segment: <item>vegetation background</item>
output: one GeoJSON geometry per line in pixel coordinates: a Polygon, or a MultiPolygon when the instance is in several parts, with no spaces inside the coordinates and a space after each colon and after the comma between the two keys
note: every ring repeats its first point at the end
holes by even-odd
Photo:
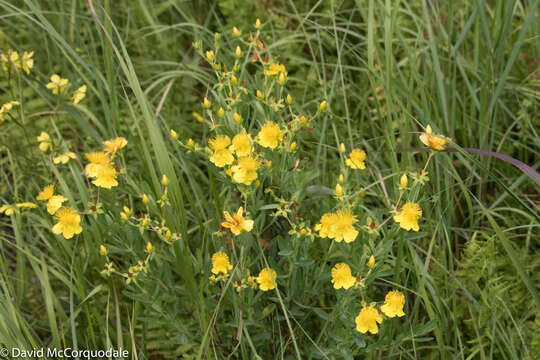
{"type": "MultiPolygon", "coordinates": [[[[307,109],[326,98],[331,115],[321,118],[301,153],[314,161],[312,184],[330,186],[336,181],[337,147],[340,141],[367,149],[371,170],[383,177],[389,190],[395,186],[395,175],[425,161],[425,157],[402,149],[419,146],[417,134],[430,123],[461,146],[500,152],[539,169],[540,39],[539,1],[511,0],[400,1],[396,0],[255,1],[97,0],[0,0],[0,50],[35,51],[33,76],[24,78],[16,95],[12,93],[4,76],[0,81],[0,103],[15,99],[25,103],[25,127],[0,125],[0,202],[32,201],[45,184],[53,180],[72,198],[88,203],[89,195],[76,165],[52,178],[34,139],[43,130],[69,141],[75,152],[84,152],[106,139],[125,135],[130,142],[120,160],[127,170],[125,186],[118,189],[129,200],[158,190],[161,173],[175,174],[170,185],[176,192],[169,216],[182,232],[183,238],[153,263],[146,279],[129,288],[122,280],[102,278],[99,244],[108,242],[113,250],[142,251],[137,231],[124,227],[118,216],[122,203],[112,196],[107,200],[110,212],[100,221],[87,221],[83,235],[76,241],[54,237],[47,222],[37,215],[0,218],[0,344],[4,347],[128,348],[133,359],[213,358],[271,358],[540,359],[540,275],[539,186],[510,163],[487,156],[458,153],[439,154],[430,171],[430,195],[426,201],[421,232],[406,235],[384,261],[383,276],[408,288],[407,316],[390,324],[379,335],[359,335],[350,320],[356,314],[336,311],[345,301],[330,289],[328,275],[299,277],[280,297],[257,298],[248,313],[229,302],[221,313],[219,291],[210,297],[206,286],[212,246],[204,240],[215,230],[228,197],[202,159],[188,155],[169,139],[169,128],[176,129],[181,139],[200,138],[205,130],[191,115],[200,109],[213,75],[191,45],[196,40],[211,48],[215,32],[224,33],[223,50],[232,57],[235,49],[226,42],[234,26],[249,34],[257,17],[264,23],[262,41],[289,70],[288,88],[296,103],[307,109]],[[57,107],[45,86],[51,73],[58,73],[77,84],[88,84],[87,98],[79,108],[57,107]],[[293,331],[287,326],[282,308],[288,310],[293,331]]],[[[270,255],[280,251],[278,241],[270,241],[270,255]]],[[[384,196],[381,186],[372,188],[376,195],[384,196]]],[[[386,285],[376,281],[375,288],[386,285]]]]}

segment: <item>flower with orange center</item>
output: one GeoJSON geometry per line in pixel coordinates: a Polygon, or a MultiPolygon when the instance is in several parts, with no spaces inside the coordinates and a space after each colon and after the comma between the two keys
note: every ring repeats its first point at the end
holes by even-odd
{"type": "Polygon", "coordinates": [[[113,155],[118,151],[127,145],[128,141],[123,137],[117,137],[117,138],[104,141],[102,143],[104,146],[104,151],[107,153],[113,154],[113,155]]]}
{"type": "Polygon", "coordinates": [[[224,211],[224,215],[225,219],[220,225],[225,228],[229,228],[234,235],[240,235],[244,231],[249,232],[253,229],[254,221],[249,219],[245,219],[243,212],[243,207],[240,207],[234,216],[231,216],[228,211],[224,211]]]}
{"type": "Polygon", "coordinates": [[[432,129],[430,125],[427,124],[426,131],[419,136],[420,141],[430,148],[434,150],[438,150],[439,151],[444,150],[447,144],[450,139],[440,134],[436,135],[432,135],[432,129]]]}

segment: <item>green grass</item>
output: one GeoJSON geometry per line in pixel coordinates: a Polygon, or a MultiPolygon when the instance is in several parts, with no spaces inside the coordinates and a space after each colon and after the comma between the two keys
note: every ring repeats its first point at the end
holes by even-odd
{"type": "MultiPolygon", "coordinates": [[[[461,148],[479,148],[511,156],[539,171],[540,1],[390,1],[362,0],[245,2],[241,1],[76,1],[0,0],[0,50],[35,51],[32,74],[9,77],[0,71],[0,105],[13,99],[22,103],[13,118],[0,125],[0,205],[32,200],[50,182],[82,213],[99,197],[105,214],[83,216],[83,233],[70,240],[50,233],[54,220],[42,206],[24,215],[0,216],[0,346],[8,348],[47,347],[85,349],[126,348],[130,359],[255,359],[385,359],[533,359],[540,358],[539,185],[513,165],[489,156],[467,153],[461,148]],[[313,130],[299,133],[295,154],[262,152],[274,162],[273,176],[260,175],[261,187],[249,199],[249,213],[255,221],[254,231],[234,239],[233,276],[270,266],[278,272],[278,289],[273,291],[234,290],[233,277],[220,284],[209,284],[212,253],[230,247],[216,233],[224,212],[238,209],[237,191],[204,156],[186,150],[185,143],[191,137],[203,147],[214,134],[209,126],[197,122],[191,112],[205,113],[200,102],[206,96],[218,103],[225,94],[212,87],[216,76],[192,44],[201,40],[205,51],[214,47],[214,33],[221,33],[219,58],[232,64],[237,40],[230,34],[234,25],[248,36],[258,16],[264,24],[260,33],[267,55],[288,68],[286,91],[292,95],[295,114],[314,115],[321,99],[327,99],[329,108],[312,122],[313,130]],[[320,238],[300,240],[288,235],[289,223],[271,215],[278,201],[262,189],[273,183],[283,185],[275,195],[288,200],[297,195],[302,220],[314,227],[322,215],[337,206],[330,194],[346,159],[338,150],[341,141],[349,149],[362,147],[368,154],[366,171],[349,171],[344,187],[353,200],[360,237],[351,245],[320,238]],[[361,229],[369,215],[378,225],[386,221],[399,196],[399,178],[404,171],[415,172],[425,166],[430,152],[410,150],[422,146],[417,136],[430,123],[436,133],[448,135],[459,151],[438,153],[428,162],[429,183],[412,196],[424,209],[419,232],[405,232],[390,219],[375,238],[361,229]],[[130,141],[114,160],[122,171],[117,188],[98,191],[84,175],[85,153],[100,150],[102,140],[124,135],[130,141]],[[121,221],[119,214],[125,204],[138,213],[146,210],[139,199],[143,192],[158,200],[162,193],[161,174],[167,174],[170,206],[163,211],[152,202],[149,211],[182,238],[170,245],[121,221]],[[363,300],[380,302],[391,288],[406,294],[405,317],[384,320],[377,335],[357,333],[354,322],[363,300]],[[98,250],[103,243],[122,271],[141,257],[149,239],[157,249],[147,274],[134,284],[127,285],[121,276],[101,277],[104,261],[98,250]],[[372,253],[378,261],[363,290],[333,290],[329,271],[336,262],[347,261],[355,272],[365,273],[365,264],[372,253]],[[53,72],[69,79],[73,86],[88,85],[87,97],[78,106],[59,102],[45,86],[53,72]],[[46,130],[61,148],[74,150],[79,159],[57,167],[37,148],[36,137],[46,130]],[[171,140],[169,129],[177,131],[180,142],[171,140]]],[[[255,134],[263,122],[276,114],[252,100],[240,106],[246,129],[255,134]]],[[[238,76],[250,91],[264,87],[261,66],[252,64],[245,45],[238,76]]]]}

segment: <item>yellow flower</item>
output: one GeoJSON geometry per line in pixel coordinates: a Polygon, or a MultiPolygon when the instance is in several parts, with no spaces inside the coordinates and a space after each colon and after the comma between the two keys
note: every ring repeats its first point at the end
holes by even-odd
{"type": "Polygon", "coordinates": [[[321,111],[325,111],[327,107],[327,101],[325,100],[321,102],[319,106],[319,110],[321,111]]]}
{"type": "Polygon", "coordinates": [[[320,223],[315,226],[315,230],[319,232],[319,236],[323,238],[327,237],[338,242],[344,241],[347,243],[353,242],[356,238],[358,234],[353,225],[356,221],[354,216],[351,210],[340,210],[335,213],[328,213],[323,215],[320,221],[320,223]]]}
{"type": "Polygon", "coordinates": [[[191,149],[194,149],[195,147],[195,143],[193,139],[191,137],[188,141],[186,146],[191,149]]]}
{"type": "Polygon", "coordinates": [[[53,74],[50,78],[51,82],[50,82],[45,86],[53,92],[53,94],[57,95],[65,90],[69,83],[68,79],[62,78],[58,75],[57,74],[53,74]]]}
{"type": "Polygon", "coordinates": [[[227,274],[229,270],[232,270],[233,266],[230,264],[228,255],[226,253],[222,252],[218,252],[213,254],[212,259],[212,268],[211,272],[216,275],[223,275],[227,274]]]}
{"type": "Polygon", "coordinates": [[[80,225],[80,216],[74,208],[70,207],[62,207],[57,211],[55,215],[57,222],[52,228],[52,232],[55,234],[63,234],[64,238],[68,239],[72,238],[74,234],[79,234],[82,232],[82,228],[80,225]]]}
{"type": "Polygon", "coordinates": [[[237,183],[241,183],[246,185],[250,185],[253,181],[257,179],[257,171],[260,165],[258,161],[254,158],[249,156],[245,156],[238,159],[237,165],[231,167],[233,181],[237,183]]]}
{"type": "Polygon", "coordinates": [[[127,145],[128,141],[123,137],[117,137],[117,138],[104,141],[102,143],[104,146],[104,152],[114,154],[118,151],[127,145]]]}
{"type": "Polygon", "coordinates": [[[258,141],[261,146],[273,149],[275,149],[283,139],[283,134],[281,130],[277,124],[271,121],[264,123],[258,135],[258,141]]]}
{"type": "Polygon", "coordinates": [[[106,256],[108,252],[107,251],[106,247],[104,245],[100,245],[100,253],[102,256],[106,256]]]}
{"type": "Polygon", "coordinates": [[[34,203],[30,202],[24,202],[20,203],[16,203],[15,205],[16,207],[24,210],[33,209],[37,207],[38,206],[34,203]]]}
{"type": "Polygon", "coordinates": [[[287,73],[285,66],[283,64],[279,64],[271,63],[273,64],[269,64],[268,68],[264,70],[264,74],[268,76],[274,76],[278,75],[282,73],[283,73],[286,77],[287,73]]]}
{"type": "Polygon", "coordinates": [[[210,161],[219,167],[223,167],[230,164],[235,160],[231,151],[228,147],[230,144],[230,138],[226,135],[218,135],[213,139],[209,139],[209,148],[213,151],[213,155],[210,157],[210,161]]]}
{"type": "Polygon", "coordinates": [[[11,70],[13,65],[16,69],[21,67],[20,58],[18,53],[10,49],[9,48],[7,55],[7,57],[4,53],[0,54],[0,56],[2,63],[3,70],[7,72],[11,70]]]}
{"type": "Polygon", "coordinates": [[[422,215],[422,209],[418,204],[409,202],[404,205],[399,213],[393,217],[395,221],[399,223],[401,228],[408,230],[419,231],[419,227],[418,222],[419,219],[422,215]]]}
{"type": "Polygon", "coordinates": [[[73,98],[72,96],[72,101],[74,104],[78,104],[85,96],[86,94],[87,86],[85,85],[83,85],[77,89],[74,93],[73,98]]]}
{"type": "Polygon", "coordinates": [[[246,156],[250,154],[251,150],[251,143],[250,138],[247,134],[244,128],[243,131],[240,133],[234,136],[232,140],[232,144],[231,149],[235,152],[237,156],[246,156]]]}
{"type": "Polygon", "coordinates": [[[15,205],[14,207],[13,205],[6,204],[0,207],[0,213],[4,213],[6,216],[10,216],[14,214],[15,213],[19,213],[19,212],[15,205]]]}
{"type": "Polygon", "coordinates": [[[111,164],[111,159],[109,155],[105,152],[93,152],[85,154],[85,156],[90,163],[86,165],[85,170],[88,177],[96,177],[99,171],[100,167],[111,164]]]}
{"type": "Polygon", "coordinates": [[[224,211],[224,216],[226,221],[221,222],[221,226],[225,228],[229,228],[234,235],[239,235],[243,231],[249,232],[253,229],[254,221],[249,219],[245,219],[243,216],[243,207],[240,207],[233,218],[228,211],[224,211]]]}
{"type": "Polygon", "coordinates": [[[350,152],[349,157],[346,161],[346,164],[350,167],[354,169],[364,169],[366,168],[364,162],[366,158],[366,154],[364,150],[362,150],[355,148],[357,149],[353,149],[351,153],[350,152]]]}
{"type": "Polygon", "coordinates": [[[57,210],[62,206],[63,202],[67,201],[68,199],[61,195],[54,195],[54,185],[51,184],[47,186],[37,195],[36,200],[41,201],[47,201],[47,210],[49,214],[54,215],[57,210]]]}
{"type": "Polygon", "coordinates": [[[276,271],[270,268],[265,268],[260,271],[260,272],[256,280],[259,285],[260,290],[265,291],[271,290],[275,288],[276,286],[277,279],[277,275],[276,271]]]}
{"type": "Polygon", "coordinates": [[[334,213],[326,213],[321,217],[320,222],[320,223],[315,226],[315,230],[319,232],[319,237],[324,238],[329,237],[330,231],[331,228],[335,221],[336,217],[334,213]]]}
{"type": "Polygon", "coordinates": [[[0,124],[4,122],[5,114],[9,113],[9,111],[14,107],[12,106],[17,106],[21,104],[17,101],[9,101],[1,106],[0,109],[0,124]]]}
{"type": "Polygon", "coordinates": [[[343,195],[343,191],[342,187],[339,183],[337,184],[336,185],[335,190],[335,194],[337,198],[341,198],[343,195]]]}
{"type": "Polygon", "coordinates": [[[333,267],[331,271],[332,279],[331,281],[333,284],[334,289],[344,288],[345,290],[350,288],[356,283],[356,278],[352,276],[351,270],[349,266],[345,263],[338,263],[333,267]]]}
{"type": "Polygon", "coordinates": [[[52,142],[49,135],[45,132],[44,131],[40,133],[40,134],[37,138],[38,143],[39,141],[39,149],[43,152],[45,152],[52,149],[52,142]]]}
{"type": "Polygon", "coordinates": [[[375,259],[373,255],[371,255],[368,261],[367,265],[370,269],[374,268],[375,264],[375,259]]]}
{"type": "Polygon", "coordinates": [[[419,137],[420,141],[426,145],[427,146],[434,150],[444,150],[447,144],[449,139],[444,136],[440,134],[436,135],[432,135],[432,129],[430,125],[429,124],[426,128],[426,132],[421,134],[419,137]]]}
{"type": "Polygon", "coordinates": [[[405,189],[407,187],[408,183],[408,178],[406,173],[403,173],[402,177],[400,179],[400,189],[405,189]]]}
{"type": "Polygon", "coordinates": [[[356,330],[361,333],[365,333],[369,331],[370,333],[374,334],[378,334],[378,327],[377,323],[381,324],[383,320],[381,316],[376,309],[368,305],[361,309],[360,313],[358,315],[355,320],[356,324],[356,330]]]}
{"type": "Polygon", "coordinates": [[[405,302],[404,294],[396,290],[388,292],[385,298],[385,303],[381,306],[380,310],[387,316],[391,318],[396,316],[401,317],[405,315],[403,311],[403,307],[405,302]]]}
{"type": "Polygon", "coordinates": [[[60,164],[58,163],[66,164],[68,163],[70,159],[76,159],[76,154],[72,152],[67,152],[65,153],[53,158],[54,165],[55,164],[60,164]]]}
{"type": "Polygon", "coordinates": [[[53,215],[55,214],[57,210],[61,208],[63,203],[68,200],[67,198],[61,195],[53,195],[49,200],[48,198],[47,206],[47,210],[49,214],[53,215]]]}
{"type": "Polygon", "coordinates": [[[34,52],[26,52],[26,50],[23,54],[21,61],[21,65],[23,70],[28,74],[30,73],[30,69],[32,69],[34,65],[34,61],[32,58],[32,57],[34,54],[34,52]]]}
{"type": "Polygon", "coordinates": [[[41,201],[46,201],[50,199],[53,196],[54,192],[54,184],[53,186],[52,184],[47,186],[37,195],[36,200],[41,201]]]}
{"type": "Polygon", "coordinates": [[[95,174],[95,178],[92,182],[94,185],[108,189],[118,185],[116,178],[117,172],[113,164],[104,164],[98,166],[95,174]]]}

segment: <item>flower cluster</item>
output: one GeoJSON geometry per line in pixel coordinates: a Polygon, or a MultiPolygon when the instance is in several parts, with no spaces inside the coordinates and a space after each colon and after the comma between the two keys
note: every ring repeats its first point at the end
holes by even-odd
{"type": "Polygon", "coordinates": [[[116,177],[118,172],[113,160],[117,152],[125,146],[127,145],[127,141],[124,137],[119,137],[114,139],[108,140],[103,142],[104,150],[100,152],[94,152],[85,154],[85,156],[89,162],[85,168],[85,173],[89,178],[93,178],[92,183],[99,187],[109,189],[118,185],[116,177]]]}

